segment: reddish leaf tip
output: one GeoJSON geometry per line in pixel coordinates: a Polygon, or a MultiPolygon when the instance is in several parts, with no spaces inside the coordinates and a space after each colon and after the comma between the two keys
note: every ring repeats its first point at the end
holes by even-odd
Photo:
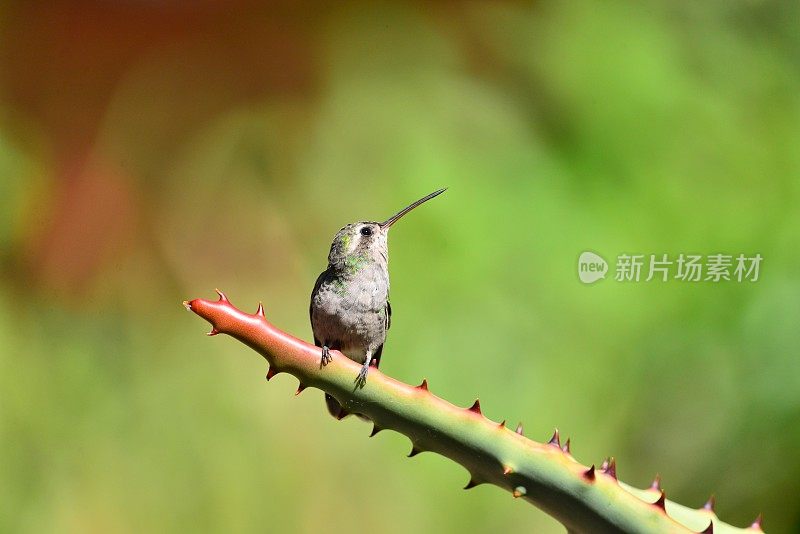
{"type": "Polygon", "coordinates": [[[429,389],[427,379],[423,379],[422,383],[415,388],[426,391],[430,390],[429,389]]]}
{"type": "Polygon", "coordinates": [[[568,454],[571,454],[571,440],[569,437],[562,448],[562,451],[568,454]]]}
{"type": "Polygon", "coordinates": [[[523,424],[520,422],[517,426],[515,432],[520,435],[523,435],[523,424]]]}
{"type": "Polygon", "coordinates": [[[512,468],[508,466],[504,466],[503,470],[503,474],[504,476],[508,476],[509,474],[513,473],[513,469],[512,468]]]}
{"type": "Polygon", "coordinates": [[[307,386],[306,386],[301,383],[299,383],[298,387],[295,393],[295,397],[296,396],[300,394],[305,390],[307,386]]]}
{"type": "Polygon", "coordinates": [[[482,413],[479,399],[477,399],[474,403],[468,410],[477,414],[482,415],[482,413]]]}
{"type": "Polygon", "coordinates": [[[587,480],[594,481],[595,479],[595,465],[593,464],[583,473],[583,477],[587,479],[587,480]]]}
{"type": "Polygon", "coordinates": [[[558,429],[556,428],[551,438],[548,443],[550,445],[560,448],[561,444],[560,443],[560,437],[558,429]]]}
{"type": "Polygon", "coordinates": [[[761,531],[762,529],[763,518],[763,514],[760,513],[751,525],[750,528],[756,530],[761,531]]]}
{"type": "Polygon", "coordinates": [[[182,303],[182,304],[188,311],[192,311],[191,304],[191,302],[189,301],[184,300],[182,303]]]}
{"type": "Polygon", "coordinates": [[[716,495],[712,494],[707,501],[703,506],[703,509],[712,512],[714,512],[716,501],[715,496],[716,495]]]}
{"type": "Polygon", "coordinates": [[[258,317],[265,318],[265,314],[264,310],[263,305],[260,301],[258,307],[256,314],[258,317]]]}
{"type": "Polygon", "coordinates": [[[665,492],[662,490],[660,495],[657,501],[653,503],[653,505],[659,508],[663,511],[665,511],[665,507],[666,497],[665,492]]]}
{"type": "Polygon", "coordinates": [[[660,474],[656,474],[656,475],[650,487],[651,490],[659,491],[660,492],[662,488],[661,487],[661,478],[660,474]]]}
{"type": "Polygon", "coordinates": [[[506,424],[506,420],[503,420],[498,424],[498,428],[502,429],[505,428],[506,424]]]}
{"type": "Polygon", "coordinates": [[[210,331],[205,335],[210,336],[214,336],[219,334],[219,331],[214,327],[212,327],[211,331],[210,331]]]}
{"type": "Polygon", "coordinates": [[[267,381],[271,380],[278,372],[276,369],[271,366],[270,366],[267,373],[266,378],[267,381]]]}
{"type": "Polygon", "coordinates": [[[219,297],[219,301],[227,303],[229,303],[229,301],[225,294],[220,290],[219,289],[215,289],[215,291],[218,295],[219,297]]]}

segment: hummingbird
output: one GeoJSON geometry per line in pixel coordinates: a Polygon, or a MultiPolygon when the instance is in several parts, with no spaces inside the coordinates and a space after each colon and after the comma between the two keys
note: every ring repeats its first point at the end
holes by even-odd
{"type": "MultiPolygon", "coordinates": [[[[391,324],[391,306],[389,301],[388,232],[399,219],[420,205],[444,192],[444,187],[412,203],[383,222],[363,221],[349,224],[340,229],[335,235],[330,248],[327,268],[318,276],[311,295],[310,316],[315,346],[321,347],[320,367],[324,367],[332,358],[330,350],[338,350],[351,359],[363,365],[355,381],[356,388],[365,386],[370,364],[378,368],[387,333],[391,324]]],[[[335,398],[326,393],[325,398],[329,413],[339,419],[347,414],[335,398]]]]}

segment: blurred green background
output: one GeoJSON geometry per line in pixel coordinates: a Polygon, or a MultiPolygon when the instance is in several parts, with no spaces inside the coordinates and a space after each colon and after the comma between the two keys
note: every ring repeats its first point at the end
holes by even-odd
{"type": "Polygon", "coordinates": [[[465,470],[433,454],[407,459],[408,439],[390,432],[368,440],[370,426],[352,418],[339,423],[326,414],[319,390],[293,397],[296,380],[284,374],[266,384],[264,360],[229,337],[205,338],[206,323],[182,309],[180,301],[225,290],[235,305],[253,311],[262,299],[271,322],[309,340],[308,297],[336,229],[353,220],[381,219],[441,185],[450,190],[397,225],[391,237],[393,323],[381,370],[411,384],[427,377],[434,392],[465,407],[479,395],[489,418],[524,422],[527,436],[545,441],[555,426],[572,438],[576,459],[588,464],[614,454],[622,480],[645,487],[659,471],[670,499],[699,508],[713,491],[722,519],[745,526],[762,510],[768,532],[800,531],[800,250],[800,3],[746,0],[595,3],[563,0],[526,4],[490,1],[425,3],[165,2],[2,2],[0,19],[0,532],[408,532],[563,531],[551,518],[491,486],[464,492],[465,470]],[[765,259],[757,283],[579,283],[575,263],[585,249],[612,260],[620,253],[760,253],[765,259]]]}

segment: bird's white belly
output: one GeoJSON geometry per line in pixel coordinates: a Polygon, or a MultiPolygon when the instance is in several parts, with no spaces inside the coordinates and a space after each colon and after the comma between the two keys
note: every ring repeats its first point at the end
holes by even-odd
{"type": "Polygon", "coordinates": [[[318,340],[340,350],[352,360],[362,363],[366,360],[366,351],[371,346],[373,351],[385,340],[385,320],[388,285],[384,272],[365,273],[356,281],[345,281],[339,285],[333,284],[322,289],[315,299],[312,314],[313,329],[318,340]]]}

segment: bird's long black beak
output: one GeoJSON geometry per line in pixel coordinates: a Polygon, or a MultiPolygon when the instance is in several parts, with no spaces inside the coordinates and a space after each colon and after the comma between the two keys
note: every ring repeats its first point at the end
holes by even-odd
{"type": "Polygon", "coordinates": [[[403,209],[385,221],[379,224],[383,230],[387,230],[398,220],[412,210],[427,201],[437,196],[446,191],[446,188],[442,188],[416,201],[403,209]]]}

